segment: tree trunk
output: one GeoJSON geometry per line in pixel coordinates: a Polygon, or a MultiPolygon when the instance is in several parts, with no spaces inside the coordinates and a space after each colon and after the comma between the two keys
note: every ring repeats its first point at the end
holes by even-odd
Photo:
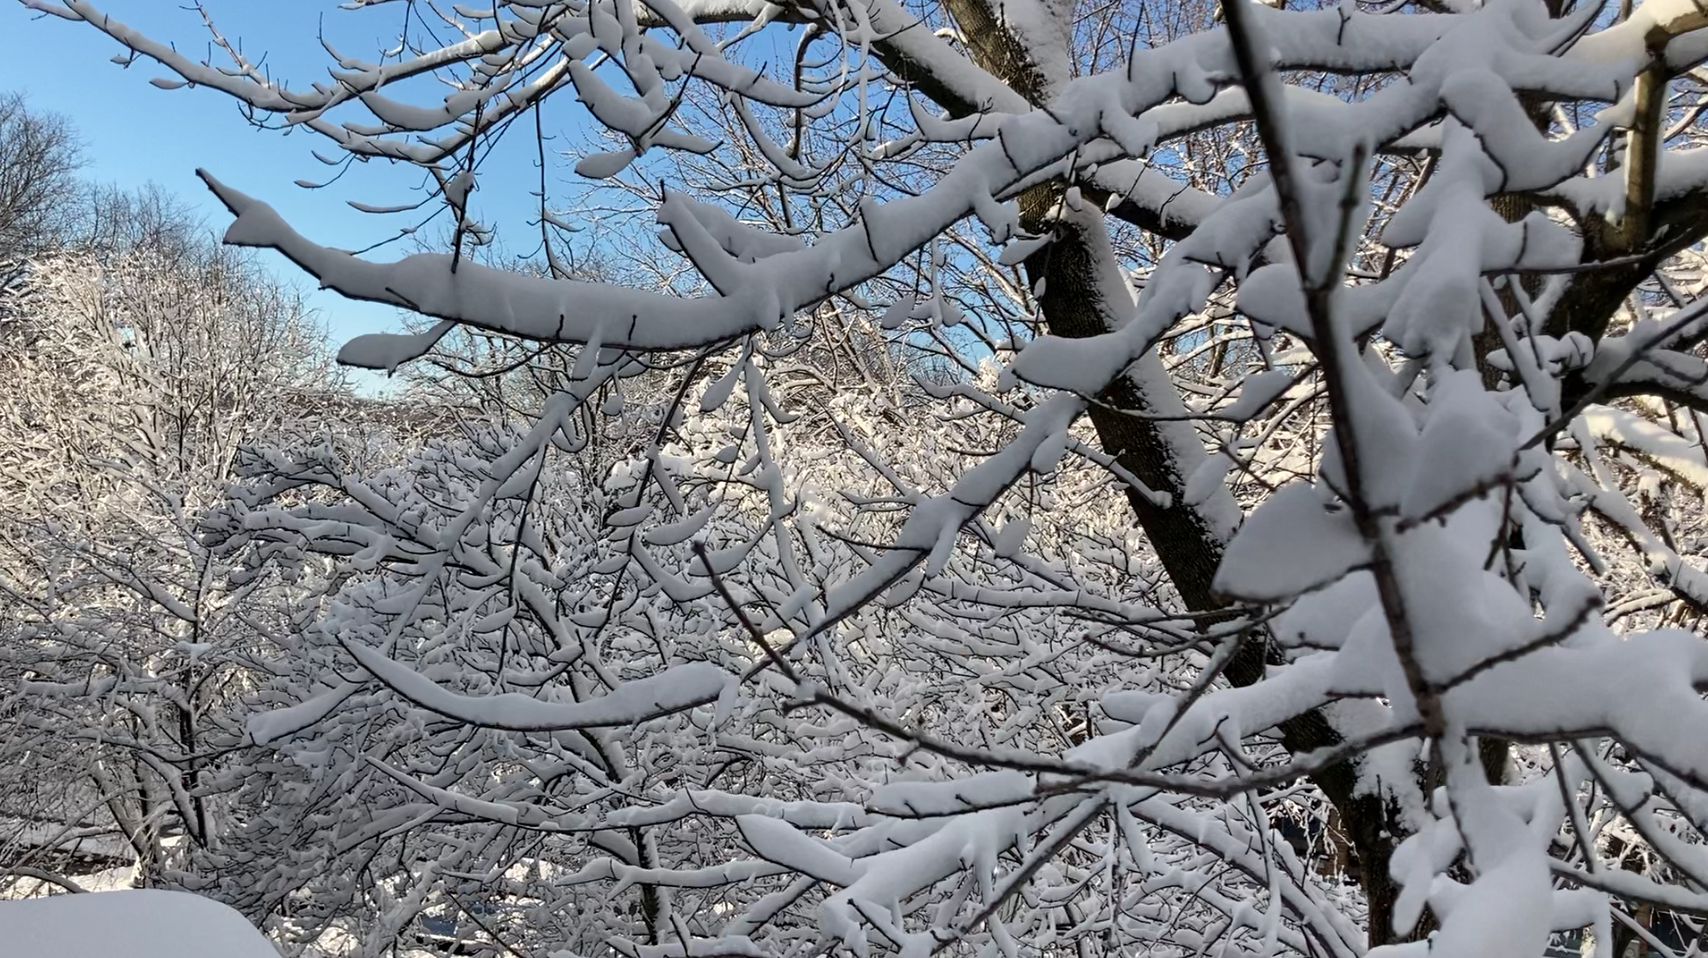
{"type": "MultiPolygon", "coordinates": [[[[1100,393],[1089,414],[1103,450],[1151,489],[1169,494],[1173,504],[1163,508],[1131,488],[1127,499],[1187,610],[1213,622],[1226,604],[1213,592],[1212,583],[1232,528],[1209,510],[1183,504],[1184,483],[1206,454],[1190,422],[1156,418],[1183,415],[1187,410],[1155,351],[1100,393]]],[[[1108,279],[1119,274],[1100,215],[1056,216],[1062,190],[1058,184],[1042,184],[1021,197],[1021,223],[1030,233],[1053,233],[1055,241],[1028,258],[1024,266],[1032,285],[1045,281],[1040,309],[1048,333],[1072,339],[1111,332],[1130,313],[1132,303],[1111,302],[1108,279]]],[[[1357,763],[1347,761],[1319,772],[1311,778],[1334,806],[1358,861],[1369,912],[1368,940],[1371,946],[1408,939],[1392,931],[1392,917],[1398,891],[1388,872],[1392,852],[1406,831],[1398,812],[1378,796],[1360,792],[1357,763]]],[[[1048,100],[1050,79],[987,0],[948,0],[976,61],[1036,106],[1048,100]]],[[[1319,709],[1281,723],[1283,745],[1295,755],[1337,745],[1343,740],[1319,709]]],[[[1260,629],[1247,639],[1224,672],[1230,682],[1243,687],[1263,679],[1267,666],[1280,660],[1260,629]]]]}
{"type": "MultiPolygon", "coordinates": [[[[1190,424],[1154,417],[1185,412],[1185,407],[1154,352],[1099,394],[1089,414],[1103,450],[1153,490],[1170,494],[1174,504],[1164,509],[1134,490],[1128,490],[1129,503],[1186,607],[1208,624],[1226,604],[1211,588],[1229,534],[1204,510],[1182,504],[1185,481],[1205,454],[1190,424]]],[[[1076,338],[1108,332],[1120,317],[1117,304],[1109,304],[1099,278],[1115,268],[1106,238],[1089,234],[1090,227],[1078,218],[1043,219],[1056,200],[1046,187],[1022,200],[1022,222],[1030,232],[1054,231],[1055,241],[1026,260],[1029,280],[1045,282],[1040,304],[1050,334],[1076,338]],[[1111,256],[1109,263],[1097,263],[1098,255],[1111,256]]],[[[1318,772],[1312,780],[1334,805],[1358,862],[1370,916],[1368,935],[1371,946],[1406,939],[1392,934],[1392,916],[1398,893],[1387,866],[1396,843],[1406,833],[1397,811],[1377,796],[1359,792],[1357,763],[1345,762],[1318,772]]],[[[1321,711],[1311,711],[1281,724],[1282,742],[1294,755],[1337,745],[1343,740],[1321,711]]],[[[1264,632],[1249,637],[1224,672],[1231,683],[1244,687],[1262,679],[1268,665],[1279,661],[1264,632]]]]}

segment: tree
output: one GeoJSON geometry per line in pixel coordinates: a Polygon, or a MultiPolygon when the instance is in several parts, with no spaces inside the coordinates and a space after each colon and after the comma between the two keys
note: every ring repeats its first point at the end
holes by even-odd
{"type": "Polygon", "coordinates": [[[0,592],[8,609],[0,621],[0,662],[10,694],[5,706],[7,779],[5,881],[66,867],[59,835],[109,836],[95,867],[135,863],[141,882],[159,882],[169,843],[213,841],[214,792],[204,787],[218,754],[206,744],[248,682],[244,663],[286,604],[263,588],[236,589],[198,537],[198,519],[232,478],[240,446],[258,434],[276,441],[299,429],[312,435],[339,412],[338,380],[298,294],[261,273],[249,257],[211,242],[153,193],[132,197],[109,193],[94,204],[95,242],[30,258],[6,300],[5,350],[0,359],[9,394],[0,409],[0,592]]]}
{"type": "Polygon", "coordinates": [[[80,146],[72,127],[60,116],[31,109],[21,93],[0,93],[0,265],[8,274],[21,259],[47,249],[60,242],[71,224],[71,215],[77,208],[81,185],[76,173],[82,162],[80,146]]]}
{"type": "MultiPolygon", "coordinates": [[[[683,496],[668,443],[696,433],[692,402],[672,404],[607,522],[632,543],[607,597],[662,595],[696,615],[719,608],[718,641],[657,652],[667,677],[699,660],[727,665],[760,722],[806,738],[844,735],[841,720],[903,746],[886,767],[824,778],[791,823],[748,806],[696,807],[692,788],[665,782],[591,821],[526,792],[551,776],[522,762],[518,790],[493,797],[418,767],[398,780],[445,815],[516,827],[603,830],[679,800],[723,835],[706,853],[736,862],[635,860],[598,876],[619,888],[718,888],[730,898],[683,914],[656,896],[618,946],[636,955],[1053,948],[1354,954],[1368,945],[1463,954],[1540,954],[1551,932],[1587,928],[1604,948],[1650,904],[1686,914],[1708,911],[1699,806],[1708,770],[1699,742],[1708,651],[1690,631],[1708,592],[1664,496],[1699,497],[1707,329],[1694,288],[1708,177],[1695,151],[1704,19],[1688,2],[1653,0],[1625,9],[1523,2],[1276,8],[1252,4],[852,3],[514,2],[441,14],[453,44],[408,17],[397,51],[372,64],[341,56],[333,83],[289,89],[215,32],[227,64],[198,63],[105,17],[86,0],[23,0],[30,8],[91,24],[185,80],[327,137],[350,155],[422,166],[454,227],[451,250],[382,262],[312,242],[268,206],[203,173],[234,217],[226,242],[278,250],[331,289],[422,313],[431,329],[351,340],[340,360],[386,370],[424,357],[456,327],[576,351],[577,360],[521,443],[475,464],[450,530],[414,547],[376,531],[372,555],[408,562],[451,609],[491,581],[455,561],[478,517],[522,494],[645,354],[689,357],[678,398],[714,374],[698,405],[711,414],[741,386],[748,417],[718,452],[764,509],[683,496]],[[467,249],[491,234],[469,199],[490,144],[573,91],[613,147],[579,157],[575,172],[647,200],[678,267],[654,290],[559,278],[560,232],[542,167],[538,227],[548,269],[530,276],[479,264],[467,249]],[[938,441],[903,400],[803,417],[780,401],[788,343],[867,322],[942,363],[918,391],[980,446],[938,441]],[[941,644],[937,662],[1006,670],[971,616],[1062,634],[1050,611],[1091,623],[1072,645],[1114,674],[1052,673],[1024,634],[1023,685],[946,717],[885,685],[907,652],[850,652],[891,609],[941,644]],[[1359,867],[1360,893],[1344,904],[1271,831],[1277,816],[1326,803],[1359,867]],[[888,492],[852,492],[822,523],[807,506],[819,491],[783,447],[816,422],[888,492]],[[672,567],[651,552],[701,509],[758,524],[757,546],[672,567]],[[1049,548],[1119,490],[1149,550],[1049,548]],[[1051,682],[1074,688],[1085,717],[1050,743],[1012,734],[1044,713],[1051,682]],[[1076,574],[1093,551],[1130,577],[1160,570],[1145,607],[1076,574]],[[1068,500],[1046,489],[1070,454],[1118,479],[1068,500]],[[913,437],[936,457],[871,441],[842,417],[913,437]],[[773,569],[783,589],[729,587],[743,561],[773,569]],[[1641,847],[1653,865],[1633,872],[1603,858],[1641,847]],[[820,559],[819,535],[837,538],[855,564],[820,559]],[[1622,537],[1641,559],[1624,565],[1601,558],[1622,537]]],[[[527,646],[507,631],[459,672],[387,605],[336,631],[355,689],[412,702],[458,727],[560,735],[593,710],[634,734],[673,720],[678,741],[716,726],[729,684],[514,684],[505,657],[527,646]]],[[[519,557],[528,523],[505,527],[519,557]]],[[[296,716],[334,707],[318,694],[296,716]]]]}

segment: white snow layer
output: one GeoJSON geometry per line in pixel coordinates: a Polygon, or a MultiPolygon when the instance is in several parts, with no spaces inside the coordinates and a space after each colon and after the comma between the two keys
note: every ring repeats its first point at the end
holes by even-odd
{"type": "Polygon", "coordinates": [[[0,903],[0,953],[9,958],[278,958],[277,952],[238,912],[223,904],[191,894],[157,890],[130,890],[67,895],[0,903]]]}

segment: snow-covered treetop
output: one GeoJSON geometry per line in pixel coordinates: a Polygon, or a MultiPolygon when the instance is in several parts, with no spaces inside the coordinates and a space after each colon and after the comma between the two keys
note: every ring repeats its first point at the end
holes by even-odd
{"type": "MultiPolygon", "coordinates": [[[[1700,502],[1708,380],[1698,246],[1708,227],[1699,123],[1708,18],[1693,0],[1653,0],[1625,7],[1532,0],[1311,5],[835,0],[801,3],[535,0],[430,10],[449,43],[411,26],[377,63],[336,52],[329,81],[289,88],[216,30],[217,65],[136,33],[82,0],[22,0],[34,10],[88,23],[185,83],[235,96],[255,118],[313,130],[353,157],[416,164],[454,226],[448,249],[387,260],[305,236],[223,170],[201,176],[232,214],[227,243],[278,250],[327,288],[416,312],[432,324],[345,342],[343,363],[393,371],[467,331],[575,354],[529,422],[470,432],[381,475],[351,475],[334,458],[256,451],[247,484],[209,524],[254,562],[328,560],[313,626],[277,664],[242,747],[275,749],[290,773],[249,789],[288,791],[315,850],[386,847],[394,876],[367,888],[392,922],[484,883],[551,916],[555,944],[601,940],[631,956],[1081,952],[1541,955],[1552,933],[1588,929],[1604,955],[1644,907],[1708,913],[1708,648],[1698,631],[1708,587],[1666,502],[1700,502]],[[536,220],[545,270],[509,270],[471,252],[494,234],[472,215],[492,142],[533,126],[549,98],[575,99],[608,148],[576,152],[583,213],[554,208],[543,171],[536,220]],[[643,257],[667,282],[571,277],[563,235],[613,196],[645,203],[660,232],[643,257]],[[1280,816],[1316,803],[1362,870],[1350,902],[1276,834],[1280,816]],[[641,378],[669,380],[615,471],[574,467],[641,378]],[[1641,846],[1660,864],[1639,872],[1607,860],[1641,846]],[[612,895],[592,905],[572,890],[597,881],[612,895]],[[914,383],[891,375],[895,355],[913,356],[914,383]]],[[[296,860],[266,869],[256,911],[280,909],[308,871],[296,860]]],[[[329,910],[355,895],[339,876],[329,910]]]]}

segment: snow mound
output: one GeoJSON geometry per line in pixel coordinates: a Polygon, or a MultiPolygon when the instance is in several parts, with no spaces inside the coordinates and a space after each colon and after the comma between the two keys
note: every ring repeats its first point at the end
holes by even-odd
{"type": "Polygon", "coordinates": [[[278,958],[278,953],[238,912],[220,903],[186,893],[155,890],[130,890],[61,896],[0,903],[0,950],[9,958],[278,958]]]}

